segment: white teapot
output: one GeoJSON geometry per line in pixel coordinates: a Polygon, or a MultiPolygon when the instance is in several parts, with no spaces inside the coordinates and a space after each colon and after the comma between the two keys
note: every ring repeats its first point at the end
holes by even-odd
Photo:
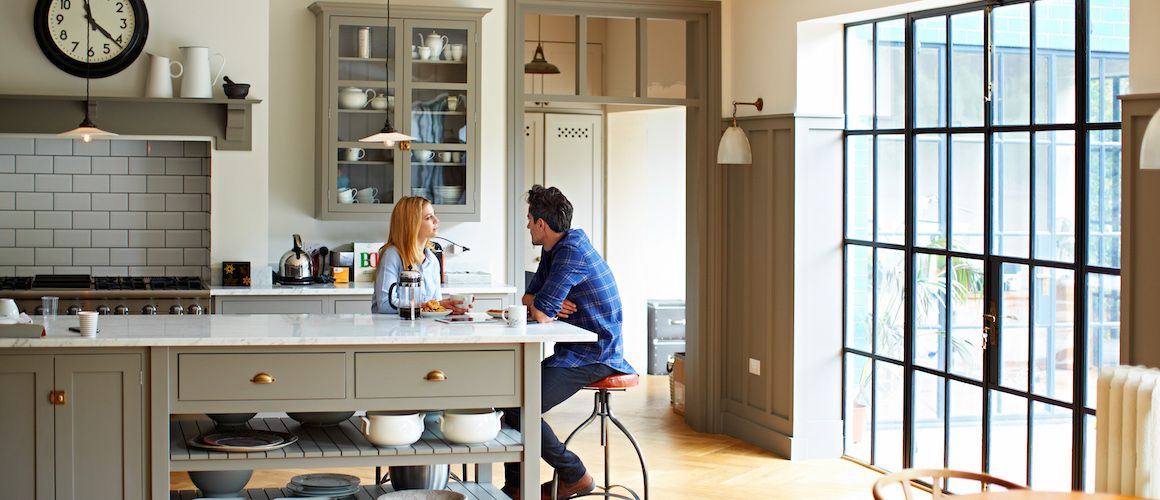
{"type": "Polygon", "coordinates": [[[448,37],[433,31],[433,32],[425,37],[425,40],[421,33],[416,33],[420,40],[420,44],[429,48],[431,52],[430,59],[435,60],[439,59],[448,42],[448,37]]]}
{"type": "Polygon", "coordinates": [[[338,103],[340,108],[345,109],[361,109],[365,107],[369,101],[377,95],[373,89],[363,89],[352,87],[348,87],[340,90],[338,96],[338,103]]]}

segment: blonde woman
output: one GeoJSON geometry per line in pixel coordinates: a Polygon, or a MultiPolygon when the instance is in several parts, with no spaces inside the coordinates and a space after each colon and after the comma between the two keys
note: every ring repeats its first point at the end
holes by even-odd
{"type": "MultiPolygon", "coordinates": [[[[398,281],[400,271],[408,269],[420,271],[422,279],[420,301],[439,300],[444,308],[452,309],[456,315],[467,311],[454,305],[451,299],[441,299],[440,270],[439,264],[431,248],[430,240],[437,235],[439,222],[431,202],[425,198],[412,196],[400,199],[393,210],[387,242],[380,250],[371,312],[386,314],[397,313],[388,296],[389,287],[398,281]]],[[[398,296],[393,300],[398,303],[398,296]]]]}

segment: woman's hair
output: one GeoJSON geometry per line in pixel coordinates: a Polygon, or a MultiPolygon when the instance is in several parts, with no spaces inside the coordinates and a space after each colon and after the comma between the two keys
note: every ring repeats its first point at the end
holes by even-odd
{"type": "Polygon", "coordinates": [[[527,192],[527,200],[531,217],[533,222],[538,219],[543,219],[552,230],[558,233],[562,233],[570,229],[573,212],[573,206],[561,191],[555,187],[546,187],[536,184],[527,192]]]}
{"type": "Polygon", "coordinates": [[[380,257],[385,249],[389,247],[395,247],[402,261],[402,269],[418,269],[419,263],[423,258],[424,249],[430,246],[430,241],[419,241],[419,234],[421,229],[425,208],[432,203],[424,197],[408,196],[400,199],[396,204],[392,212],[389,232],[386,244],[379,251],[380,257]]]}

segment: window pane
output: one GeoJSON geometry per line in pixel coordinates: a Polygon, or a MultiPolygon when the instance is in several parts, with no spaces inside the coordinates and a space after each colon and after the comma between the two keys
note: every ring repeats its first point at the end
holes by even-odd
{"type": "Polygon", "coordinates": [[[637,23],[635,18],[604,17],[587,17],[587,33],[589,46],[595,45],[603,50],[588,51],[587,72],[589,76],[600,75],[594,82],[590,77],[586,95],[599,96],[637,97],[637,23]]]}
{"type": "Polygon", "coordinates": [[[868,358],[847,353],[846,358],[846,370],[845,447],[845,454],[869,463],[871,459],[870,452],[871,435],[870,430],[873,399],[872,372],[872,365],[868,358]]]}
{"type": "Polygon", "coordinates": [[[647,19],[647,71],[648,79],[646,91],[648,97],[684,99],[687,94],[686,48],[687,44],[687,21],[679,19],[647,19]]]}
{"type": "Polygon", "coordinates": [[[951,245],[952,250],[982,254],[984,247],[984,157],[983,136],[979,134],[960,134],[952,136],[951,190],[952,210],[951,228],[952,232],[951,245]]]}
{"type": "Polygon", "coordinates": [[[917,45],[915,55],[915,127],[928,127],[945,126],[946,119],[946,16],[915,20],[914,28],[917,45]]]}
{"type": "Polygon", "coordinates": [[[1095,452],[1096,430],[1096,419],[1094,415],[1084,415],[1085,425],[1084,423],[1085,433],[1084,472],[1085,478],[1083,490],[1087,492],[1095,492],[1095,452]]]}
{"type": "Polygon", "coordinates": [[[873,82],[873,36],[874,24],[865,24],[846,29],[846,113],[848,129],[868,129],[872,127],[873,105],[873,86],[868,82],[873,82]]]}
{"type": "Polygon", "coordinates": [[[887,470],[902,470],[903,376],[902,366],[882,361],[875,361],[876,371],[874,446],[874,465],[887,470]]]}
{"type": "Polygon", "coordinates": [[[1076,225],[1075,220],[1075,133],[1071,131],[1039,132],[1034,134],[1036,142],[1035,159],[1035,258],[1068,262],[1074,262],[1076,225]]]}
{"type": "Polygon", "coordinates": [[[994,121],[996,125],[1027,124],[1030,118],[1030,27],[1029,4],[1024,3],[994,8],[992,12],[992,34],[996,66],[993,70],[995,84],[994,91],[994,121]]]}
{"type": "Polygon", "coordinates": [[[1035,489],[1042,490],[1065,491],[1071,488],[1072,431],[1072,413],[1069,408],[1032,402],[1032,441],[1031,460],[1032,464],[1030,486],[1035,489]]]}
{"type": "Polygon", "coordinates": [[[881,129],[902,128],[904,124],[905,96],[905,44],[904,19],[877,23],[876,98],[877,128],[881,129]]]}
{"type": "Polygon", "coordinates": [[[953,273],[951,311],[951,343],[953,354],[950,358],[950,372],[981,380],[983,361],[983,323],[984,301],[983,292],[984,272],[983,261],[974,259],[951,258],[953,273]]]}
{"type": "MultiPolygon", "coordinates": [[[[524,87],[528,93],[549,94],[576,95],[575,77],[577,72],[576,46],[577,34],[577,16],[560,16],[529,14],[524,19],[525,38],[524,47],[524,62],[531,61],[538,45],[542,45],[546,60],[560,68],[561,74],[524,74],[524,87]]],[[[602,77],[602,73],[587,74],[587,82],[590,87],[599,84],[598,79],[602,77]]],[[[601,46],[590,42],[588,46],[588,55],[601,51],[601,46]]]]}
{"type": "Polygon", "coordinates": [[[1089,239],[1088,244],[1089,264],[1093,265],[1118,268],[1120,263],[1121,199],[1122,192],[1121,151],[1120,141],[1122,132],[1118,130],[1090,132],[1088,172],[1088,223],[1089,239]]]}
{"type": "Polygon", "coordinates": [[[872,280],[872,248],[854,245],[847,245],[846,280],[846,344],[847,348],[863,350],[869,352],[871,348],[872,304],[873,297],[872,280]]]}
{"type": "Polygon", "coordinates": [[[1001,309],[997,319],[999,323],[999,383],[1004,387],[1024,391],[1028,389],[1029,332],[1030,324],[1029,296],[1030,276],[1029,268],[1025,265],[1005,263],[1002,266],[1002,293],[1001,309]]]}
{"type": "Polygon", "coordinates": [[[1035,123],[1073,123],[1075,119],[1076,86],[1075,73],[1075,0],[1037,0],[1034,5],[1036,22],[1035,29],[1036,50],[1035,87],[1035,123]]]}
{"type": "Polygon", "coordinates": [[[983,12],[972,12],[952,16],[952,40],[951,83],[952,109],[951,120],[952,126],[983,126],[984,105],[983,96],[984,85],[983,26],[983,12]]]}
{"type": "Polygon", "coordinates": [[[876,306],[875,310],[876,328],[875,332],[876,346],[875,352],[880,355],[901,361],[903,350],[904,307],[906,288],[904,252],[899,250],[877,249],[876,284],[876,306]]]}
{"type": "Polygon", "coordinates": [[[1074,343],[1074,295],[1075,287],[1074,270],[1039,267],[1034,270],[1035,281],[1032,288],[1034,308],[1034,368],[1032,380],[1034,393],[1067,402],[1072,400],[1074,369],[1073,347],[1074,343]]]}
{"type": "MultiPolygon", "coordinates": [[[[950,381],[950,439],[948,445],[948,468],[957,470],[981,472],[982,458],[982,391],[979,387],[955,381],[950,381]]],[[[951,480],[949,489],[953,492],[979,492],[978,481],[951,480]]]]}
{"type": "Polygon", "coordinates": [[[946,257],[937,255],[916,254],[915,259],[915,291],[914,306],[915,330],[914,363],[942,371],[946,366],[946,316],[947,312],[946,293],[947,280],[946,269],[946,257]]]}
{"type": "Polygon", "coordinates": [[[914,371],[914,393],[913,402],[914,412],[913,447],[914,451],[912,463],[912,468],[943,468],[945,447],[945,411],[947,402],[945,384],[945,379],[921,372],[914,371]]]}
{"type": "Polygon", "coordinates": [[[993,235],[994,250],[997,254],[1016,257],[1029,257],[1030,229],[1030,153],[1029,134],[1025,132],[994,133],[993,158],[993,208],[994,218],[993,235]]]}
{"type": "Polygon", "coordinates": [[[1120,276],[1097,274],[1088,274],[1087,287],[1087,343],[1086,407],[1095,408],[1098,372],[1101,367],[1120,365],[1120,276]]]}
{"type": "Polygon", "coordinates": [[[1129,92],[1128,42],[1129,26],[1129,0],[1090,0],[1089,5],[1088,25],[1089,43],[1089,120],[1097,122],[1120,122],[1120,103],[1117,97],[1129,92]]]}
{"type": "Polygon", "coordinates": [[[876,164],[878,176],[876,200],[878,204],[877,221],[877,241],[881,242],[902,244],[905,240],[905,141],[903,135],[883,135],[877,137],[877,159],[876,164]]]}
{"type": "Polygon", "coordinates": [[[925,134],[916,136],[914,213],[915,211],[915,244],[924,247],[945,249],[947,244],[946,190],[947,186],[946,136],[942,134],[925,134]]]}
{"type": "Polygon", "coordinates": [[[997,391],[992,391],[990,402],[990,440],[992,444],[989,451],[989,474],[1022,484],[1026,479],[1027,473],[1028,399],[997,391]]]}
{"type": "Polygon", "coordinates": [[[873,136],[849,136],[847,140],[846,193],[846,222],[848,238],[869,241],[873,239],[873,136]]]}

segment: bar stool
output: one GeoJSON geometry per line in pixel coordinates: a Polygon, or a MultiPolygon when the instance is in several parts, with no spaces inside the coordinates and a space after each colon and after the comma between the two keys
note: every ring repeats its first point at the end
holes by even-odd
{"type": "MultiPolygon", "coordinates": [[[[574,498],[586,496],[601,496],[605,498],[617,498],[629,500],[642,500],[633,490],[623,485],[610,485],[610,445],[608,437],[608,421],[610,421],[626,436],[633,446],[641,464],[644,483],[644,500],[648,500],[648,478],[647,469],[641,448],[633,436],[612,412],[610,405],[610,395],[612,391],[623,392],[628,388],[637,386],[639,382],[639,374],[618,374],[609,376],[588,385],[584,389],[595,390],[593,411],[587,419],[570,433],[564,444],[565,449],[575,436],[599,417],[601,426],[600,441],[604,451],[604,486],[599,485],[590,493],[569,497],[574,498]],[[632,497],[610,492],[611,488],[624,488],[632,497]]],[[[564,500],[556,497],[559,480],[558,473],[554,472],[551,492],[553,500],[564,500]]]]}

